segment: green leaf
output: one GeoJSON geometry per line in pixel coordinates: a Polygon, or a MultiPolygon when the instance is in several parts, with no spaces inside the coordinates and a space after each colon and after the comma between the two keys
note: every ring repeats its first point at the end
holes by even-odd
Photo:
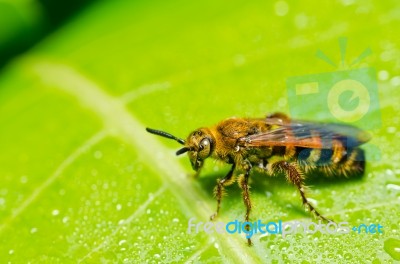
{"type": "MultiPolygon", "coordinates": [[[[108,1],[95,4],[28,53],[17,59],[0,73],[0,180],[0,259],[11,263],[130,262],[267,262],[332,263],[393,262],[398,260],[400,187],[398,146],[399,78],[398,38],[389,32],[399,24],[395,14],[400,9],[393,5],[370,6],[358,4],[326,3],[326,7],[291,4],[284,2],[193,3],[182,1],[164,2],[108,1]],[[206,222],[217,206],[212,193],[217,178],[223,177],[229,169],[228,165],[209,161],[198,179],[194,179],[187,157],[178,158],[173,154],[179,147],[178,143],[147,134],[145,127],[162,129],[183,138],[198,127],[209,126],[230,116],[261,117],[274,111],[290,112],[285,83],[290,76],[337,71],[314,56],[317,50],[324,50],[335,63],[341,61],[337,39],[344,35],[349,38],[347,55],[350,62],[369,46],[375,53],[363,61],[378,71],[380,108],[371,110],[381,119],[382,126],[372,129],[373,139],[366,147],[369,160],[365,174],[361,179],[320,178],[306,181],[312,186],[309,196],[320,211],[337,222],[348,222],[351,227],[363,224],[379,224],[383,226],[384,234],[351,233],[347,234],[306,234],[302,232],[291,235],[253,235],[253,247],[248,247],[243,234],[187,233],[189,219],[195,218],[195,223],[206,222]],[[377,159],[374,152],[378,149],[381,154],[377,159]]],[[[252,177],[252,221],[311,221],[312,217],[303,209],[296,188],[286,183],[284,177],[271,177],[255,173],[252,177]]],[[[224,197],[218,221],[243,221],[245,211],[239,188],[236,184],[227,188],[229,196],[224,197]]],[[[305,119],[318,119],[318,109],[308,108],[305,101],[305,119]]]]}

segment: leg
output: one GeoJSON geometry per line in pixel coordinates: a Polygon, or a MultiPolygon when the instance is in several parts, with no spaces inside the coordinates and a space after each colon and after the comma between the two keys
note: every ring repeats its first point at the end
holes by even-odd
{"type": "MultiPolygon", "coordinates": [[[[248,222],[249,222],[249,217],[251,209],[250,190],[249,192],[250,187],[248,182],[251,169],[251,165],[250,164],[246,164],[245,169],[246,170],[244,176],[243,173],[240,177],[239,181],[239,185],[242,190],[242,194],[244,203],[246,207],[245,221],[248,222]]],[[[248,245],[250,246],[252,243],[250,238],[248,238],[248,245]]],[[[249,230],[249,226],[246,226],[246,229],[249,230]]]]}
{"type": "Polygon", "coordinates": [[[217,181],[217,185],[214,189],[214,196],[216,197],[217,201],[217,208],[216,212],[212,215],[210,216],[210,220],[212,220],[218,215],[223,194],[224,194],[224,186],[228,186],[232,184],[234,181],[233,173],[235,169],[235,164],[233,164],[230,170],[226,176],[222,179],[218,179],[217,181]]]}
{"type": "Polygon", "coordinates": [[[303,182],[304,176],[300,169],[298,167],[296,163],[289,163],[286,161],[277,161],[279,162],[271,163],[269,169],[273,172],[283,172],[286,174],[287,180],[295,185],[298,189],[300,193],[302,200],[304,206],[309,208],[310,212],[313,213],[319,218],[326,221],[331,221],[323,216],[317,211],[315,207],[310,204],[305,194],[305,191],[306,187],[303,182]]]}

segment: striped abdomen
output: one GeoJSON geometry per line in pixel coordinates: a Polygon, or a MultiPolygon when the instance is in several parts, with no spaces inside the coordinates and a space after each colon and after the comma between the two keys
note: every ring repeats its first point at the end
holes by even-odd
{"type": "Polygon", "coordinates": [[[296,148],[295,155],[300,166],[307,172],[314,170],[322,171],[328,176],[349,176],[362,173],[365,167],[365,160],[364,151],[358,147],[350,148],[345,148],[342,143],[334,143],[332,149],[318,149],[300,148],[296,148]]]}

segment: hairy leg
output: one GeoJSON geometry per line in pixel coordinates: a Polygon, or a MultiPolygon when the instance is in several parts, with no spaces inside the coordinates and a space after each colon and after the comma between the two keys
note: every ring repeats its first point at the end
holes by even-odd
{"type": "Polygon", "coordinates": [[[216,197],[217,201],[217,208],[216,212],[212,215],[210,216],[210,220],[212,220],[218,215],[220,208],[222,197],[224,193],[224,187],[227,186],[232,185],[230,184],[234,183],[235,179],[233,176],[234,171],[236,166],[233,164],[230,170],[226,176],[222,179],[218,179],[217,182],[217,184],[214,189],[214,196],[216,197]]]}
{"type": "MultiPolygon", "coordinates": [[[[242,190],[242,194],[244,203],[246,207],[245,221],[249,223],[249,218],[252,205],[251,206],[250,193],[249,179],[251,168],[251,166],[249,162],[245,167],[245,173],[239,176],[239,185],[242,190]]],[[[252,243],[250,238],[248,238],[248,245],[251,245],[252,243]]],[[[246,226],[246,230],[249,230],[250,226],[246,226]]]]}
{"type": "Polygon", "coordinates": [[[302,172],[298,167],[296,163],[290,163],[286,161],[278,161],[269,165],[269,169],[272,173],[277,172],[281,172],[285,173],[287,180],[293,184],[297,187],[301,196],[303,205],[309,208],[310,212],[315,214],[319,218],[325,221],[332,221],[325,217],[320,214],[316,209],[308,200],[305,193],[306,186],[304,184],[304,176],[302,172]]]}

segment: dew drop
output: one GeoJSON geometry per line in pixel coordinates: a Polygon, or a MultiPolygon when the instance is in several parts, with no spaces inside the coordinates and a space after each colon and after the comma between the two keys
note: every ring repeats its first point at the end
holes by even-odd
{"type": "Polygon", "coordinates": [[[308,198],[306,199],[314,205],[317,206],[318,205],[318,201],[312,198],[308,198]]]}
{"type": "Polygon", "coordinates": [[[20,180],[21,183],[24,184],[28,182],[28,180],[27,175],[26,177],[25,175],[21,177],[20,180]]]}
{"type": "Polygon", "coordinates": [[[55,216],[59,215],[59,210],[56,209],[52,211],[52,215],[55,216]]]}
{"type": "Polygon", "coordinates": [[[278,106],[281,107],[285,107],[287,104],[287,99],[283,97],[279,99],[278,102],[278,106]]]}
{"type": "Polygon", "coordinates": [[[384,241],[384,249],[392,258],[396,260],[400,260],[400,240],[398,239],[390,238],[384,241]]]}
{"type": "Polygon", "coordinates": [[[94,157],[97,159],[101,159],[103,155],[101,151],[95,151],[94,153],[94,157]]]}
{"type": "Polygon", "coordinates": [[[400,76],[397,76],[393,77],[390,81],[391,85],[394,86],[399,86],[400,84],[400,76]]]}
{"type": "Polygon", "coordinates": [[[348,6],[354,4],[355,1],[353,0],[343,0],[341,1],[343,5],[348,6]]]}
{"type": "Polygon", "coordinates": [[[352,255],[349,253],[345,253],[344,256],[345,259],[350,260],[352,259],[352,255]]]}
{"type": "Polygon", "coordinates": [[[302,29],[307,27],[308,21],[308,17],[304,14],[299,14],[295,16],[295,24],[297,28],[302,29]]]}
{"type": "Polygon", "coordinates": [[[240,66],[244,64],[245,64],[246,60],[245,56],[241,54],[237,54],[234,58],[234,62],[235,66],[240,66]]]}
{"type": "Polygon", "coordinates": [[[280,0],[281,1],[277,1],[275,5],[275,13],[279,16],[284,16],[288,13],[289,9],[289,5],[284,1],[280,0]]]}
{"type": "Polygon", "coordinates": [[[400,191],[400,186],[395,184],[390,184],[392,183],[386,185],[386,187],[387,189],[392,190],[400,191]]]}
{"type": "Polygon", "coordinates": [[[387,71],[383,70],[382,70],[378,72],[378,78],[383,81],[384,81],[388,80],[389,76],[389,73],[387,71]]]}

